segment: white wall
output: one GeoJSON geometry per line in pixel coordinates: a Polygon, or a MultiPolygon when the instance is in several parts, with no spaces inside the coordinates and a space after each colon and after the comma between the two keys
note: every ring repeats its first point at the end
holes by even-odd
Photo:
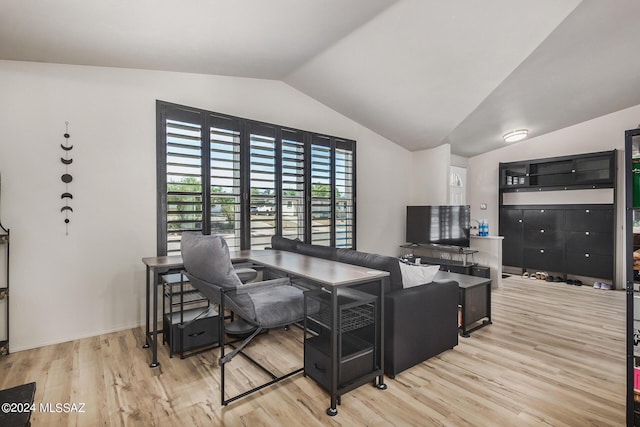
{"type": "Polygon", "coordinates": [[[449,198],[449,170],[451,163],[451,152],[449,144],[444,144],[432,149],[413,152],[412,160],[411,205],[444,205],[448,204],[449,198]]]}
{"type": "Polygon", "coordinates": [[[162,100],[357,140],[358,249],[396,255],[398,245],[404,242],[404,207],[409,199],[410,153],[281,82],[229,77],[122,69],[0,61],[0,171],[2,178],[0,219],[11,231],[11,352],[137,326],[144,322],[144,269],[140,258],[155,255],[156,241],[155,100],[162,100]],[[66,237],[60,195],[66,189],[60,179],[65,170],[60,161],[65,121],[69,122],[72,164],[69,169],[74,178],[68,189],[75,196],[70,204],[74,210],[66,237]]]}
{"type": "MultiPolygon", "coordinates": [[[[624,147],[624,131],[637,127],[640,120],[640,105],[639,105],[554,132],[504,147],[469,159],[468,176],[469,188],[468,199],[472,209],[472,216],[479,211],[481,203],[487,203],[488,208],[483,215],[489,219],[490,234],[497,234],[498,228],[498,162],[506,162],[611,150],[618,149],[618,217],[617,262],[616,281],[619,289],[623,284],[623,255],[624,195],[623,155],[624,147]]],[[[573,203],[574,199],[567,199],[565,194],[563,203],[573,203]]],[[[576,203],[583,202],[576,198],[576,203]]]]}

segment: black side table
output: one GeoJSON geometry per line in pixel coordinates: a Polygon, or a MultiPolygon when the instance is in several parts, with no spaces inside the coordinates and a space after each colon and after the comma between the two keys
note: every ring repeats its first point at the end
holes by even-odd
{"type": "Polygon", "coordinates": [[[464,337],[469,337],[470,333],[492,323],[491,318],[491,279],[482,277],[464,275],[450,272],[440,271],[435,276],[434,281],[438,281],[453,280],[458,282],[459,292],[459,304],[461,311],[461,316],[460,335],[464,337]],[[481,323],[475,324],[481,320],[481,323]]]}
{"type": "Polygon", "coordinates": [[[7,427],[30,426],[30,422],[31,410],[33,406],[36,387],[36,382],[26,384],[22,385],[0,391],[0,404],[2,409],[0,411],[0,426],[7,427]]]}
{"type": "Polygon", "coordinates": [[[476,277],[477,283],[459,283],[459,304],[461,307],[461,336],[465,337],[469,337],[470,333],[492,323],[491,318],[491,280],[489,279],[476,277]],[[474,326],[473,325],[482,320],[482,322],[474,326]]]}

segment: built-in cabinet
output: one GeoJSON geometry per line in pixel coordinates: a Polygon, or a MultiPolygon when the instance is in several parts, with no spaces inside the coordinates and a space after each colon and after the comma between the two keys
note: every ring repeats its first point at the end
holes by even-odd
{"type": "Polygon", "coordinates": [[[500,233],[504,236],[503,247],[503,264],[524,269],[533,269],[559,273],[591,277],[612,280],[614,275],[615,232],[614,225],[614,209],[612,205],[535,205],[533,206],[503,206],[500,211],[500,233]]]}
{"type": "Polygon", "coordinates": [[[611,188],[615,182],[615,150],[605,152],[591,153],[551,158],[505,163],[500,163],[500,189],[504,191],[541,191],[592,188],[611,188]]]}
{"type": "Polygon", "coordinates": [[[507,163],[501,163],[499,167],[500,186],[499,191],[499,225],[500,235],[504,236],[503,247],[503,266],[559,273],[566,279],[567,275],[583,276],[603,279],[613,284],[615,268],[615,246],[616,150],[611,151],[507,163]],[[530,192],[566,191],[566,204],[504,204],[505,193],[530,192]],[[593,204],[570,204],[572,191],[603,188],[611,190],[613,203],[593,204]]]}

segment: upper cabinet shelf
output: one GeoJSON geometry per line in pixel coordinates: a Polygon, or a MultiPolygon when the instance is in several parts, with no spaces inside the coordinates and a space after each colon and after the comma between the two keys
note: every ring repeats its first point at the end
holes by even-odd
{"type": "Polygon", "coordinates": [[[506,163],[500,163],[499,169],[500,175],[500,191],[505,192],[530,191],[543,191],[594,188],[613,188],[615,181],[616,157],[616,150],[601,152],[559,157],[506,163]]]}

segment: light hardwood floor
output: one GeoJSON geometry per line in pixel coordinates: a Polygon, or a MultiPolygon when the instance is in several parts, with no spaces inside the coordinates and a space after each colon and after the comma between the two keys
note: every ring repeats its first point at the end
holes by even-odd
{"type": "MultiPolygon", "coordinates": [[[[328,396],[310,379],[301,374],[221,409],[219,402],[219,372],[216,359],[217,350],[187,359],[169,358],[166,347],[159,348],[161,368],[149,369],[150,352],[141,348],[144,334],[141,328],[11,354],[0,359],[0,389],[32,381],[37,381],[36,403],[83,403],[85,412],[68,414],[33,412],[33,426],[96,425],[197,426],[334,426],[386,425],[409,426],[539,426],[624,426],[625,366],[624,322],[625,294],[621,291],[606,291],[511,277],[504,280],[504,288],[493,292],[493,324],[472,334],[471,338],[460,338],[458,346],[387,381],[389,390],[380,391],[367,384],[343,396],[338,415],[332,418],[324,414],[329,403],[328,396]]],[[[302,365],[301,331],[294,327],[289,331],[276,331],[258,338],[250,348],[258,358],[284,370],[302,365]]],[[[228,389],[264,380],[262,376],[238,357],[228,365],[228,389]]]]}

